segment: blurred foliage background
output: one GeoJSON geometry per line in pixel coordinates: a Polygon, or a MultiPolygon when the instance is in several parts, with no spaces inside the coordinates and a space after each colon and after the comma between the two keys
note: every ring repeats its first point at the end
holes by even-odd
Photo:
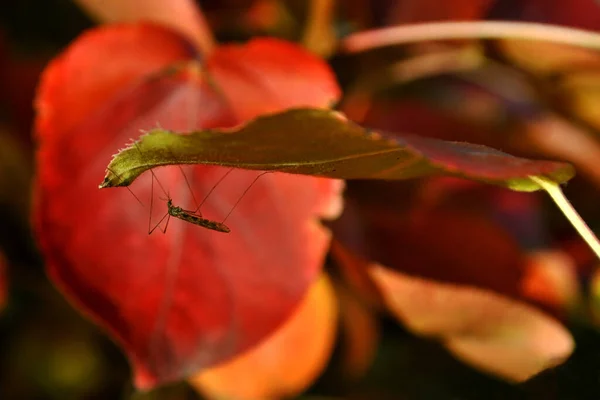
{"type": "MultiPolygon", "coordinates": [[[[107,337],[69,305],[48,280],[30,228],[31,183],[35,145],[31,135],[33,116],[32,103],[36,84],[45,64],[81,32],[95,24],[75,3],[65,0],[24,0],[1,3],[0,8],[0,184],[0,340],[0,399],[194,399],[202,397],[185,383],[169,386],[147,393],[137,393],[132,386],[127,361],[121,352],[107,337]]],[[[309,399],[592,399],[600,399],[600,337],[596,323],[578,313],[562,316],[576,341],[576,350],[566,363],[519,385],[513,385],[474,370],[457,361],[438,343],[412,335],[390,317],[379,315],[380,339],[373,362],[364,375],[354,380],[342,373],[347,332],[341,328],[335,351],[327,369],[302,398],[309,399]]],[[[589,281],[593,262],[561,215],[544,197],[535,206],[544,222],[537,225],[531,214],[503,213],[496,207],[497,217],[527,250],[540,247],[559,242],[582,267],[578,279],[585,285],[589,281]]],[[[251,11],[257,13],[256,2],[238,0],[219,1],[201,1],[219,40],[245,39],[255,34],[273,33],[294,40],[300,39],[299,27],[307,13],[304,1],[285,1],[286,17],[271,25],[256,17],[253,24],[239,22],[251,11]]],[[[408,98],[437,99],[438,104],[465,95],[460,80],[443,76],[386,89],[363,117],[366,125],[398,130],[401,113],[387,112],[408,98]]],[[[335,21],[336,34],[341,35],[360,29],[383,26],[392,22],[394,12],[401,12],[400,4],[412,1],[342,1],[340,16],[335,21]]],[[[336,55],[331,61],[344,89],[351,90],[356,76],[398,57],[395,50],[385,49],[360,56],[336,55]]],[[[544,20],[547,5],[556,10],[556,1],[496,1],[485,13],[490,18],[544,20]]],[[[565,189],[591,227],[599,227],[598,187],[584,177],[577,179],[565,189]]],[[[348,193],[357,201],[376,202],[377,185],[350,183],[348,193]]],[[[582,27],[600,29],[600,9],[595,9],[596,18],[582,19],[582,27]]],[[[395,188],[386,187],[384,192],[408,190],[402,185],[395,188]]],[[[436,128],[415,123],[414,130],[436,128]]],[[[418,106],[412,109],[408,116],[418,115],[418,106]]],[[[491,197],[498,199],[504,195],[494,192],[491,197]]],[[[503,119],[498,125],[510,123],[503,119]]]]}

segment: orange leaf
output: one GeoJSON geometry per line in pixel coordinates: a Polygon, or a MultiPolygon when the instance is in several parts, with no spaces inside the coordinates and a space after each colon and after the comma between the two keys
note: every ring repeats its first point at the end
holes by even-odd
{"type": "Polygon", "coordinates": [[[210,398],[221,399],[267,399],[293,396],[301,392],[310,385],[326,364],[332,350],[335,338],[337,307],[332,286],[327,277],[323,274],[312,286],[296,313],[278,330],[262,343],[229,362],[203,371],[191,379],[192,385],[210,398]]]}
{"type": "Polygon", "coordinates": [[[388,306],[395,316],[416,334],[439,338],[455,356],[477,368],[510,381],[522,382],[543,370],[562,363],[573,351],[574,343],[570,333],[558,322],[533,307],[485,290],[472,287],[433,282],[392,271],[374,264],[370,269],[371,275],[384,294],[388,306]]]}
{"type": "Polygon", "coordinates": [[[199,49],[209,49],[212,38],[203,20],[202,14],[196,3],[192,0],[171,0],[167,1],[159,0],[75,0],[86,12],[96,19],[103,22],[124,22],[151,21],[162,23],[181,32],[196,44],[199,49]]]}
{"type": "Polygon", "coordinates": [[[497,44],[505,56],[520,67],[536,74],[545,75],[564,72],[576,68],[597,68],[600,64],[600,54],[595,50],[557,43],[532,40],[500,40],[497,44]]]}
{"type": "Polygon", "coordinates": [[[582,293],[578,280],[576,266],[573,259],[566,253],[561,251],[539,251],[529,255],[527,265],[523,279],[521,288],[523,295],[529,299],[535,300],[556,310],[565,311],[573,310],[580,302],[582,293]]]}

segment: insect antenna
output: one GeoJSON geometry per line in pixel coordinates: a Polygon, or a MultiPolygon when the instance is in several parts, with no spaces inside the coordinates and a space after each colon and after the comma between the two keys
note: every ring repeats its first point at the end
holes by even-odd
{"type": "Polygon", "coordinates": [[[268,173],[274,172],[272,171],[265,171],[260,174],[256,176],[249,186],[246,188],[242,194],[235,203],[222,222],[223,223],[227,220],[237,206],[252,187],[257,181],[259,178],[268,173]]]}

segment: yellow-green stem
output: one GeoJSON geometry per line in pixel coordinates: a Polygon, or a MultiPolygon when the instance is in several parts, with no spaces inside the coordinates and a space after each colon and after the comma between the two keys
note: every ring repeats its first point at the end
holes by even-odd
{"type": "Polygon", "coordinates": [[[569,221],[598,257],[600,260],[600,243],[595,235],[564,195],[558,184],[540,177],[530,176],[530,178],[547,192],[569,221]]]}

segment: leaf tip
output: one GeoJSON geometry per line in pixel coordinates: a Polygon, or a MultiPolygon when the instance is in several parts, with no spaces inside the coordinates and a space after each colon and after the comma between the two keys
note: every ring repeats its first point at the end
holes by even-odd
{"type": "Polygon", "coordinates": [[[111,187],[112,187],[111,182],[108,176],[109,175],[106,175],[103,180],[98,187],[100,189],[111,187]]]}

